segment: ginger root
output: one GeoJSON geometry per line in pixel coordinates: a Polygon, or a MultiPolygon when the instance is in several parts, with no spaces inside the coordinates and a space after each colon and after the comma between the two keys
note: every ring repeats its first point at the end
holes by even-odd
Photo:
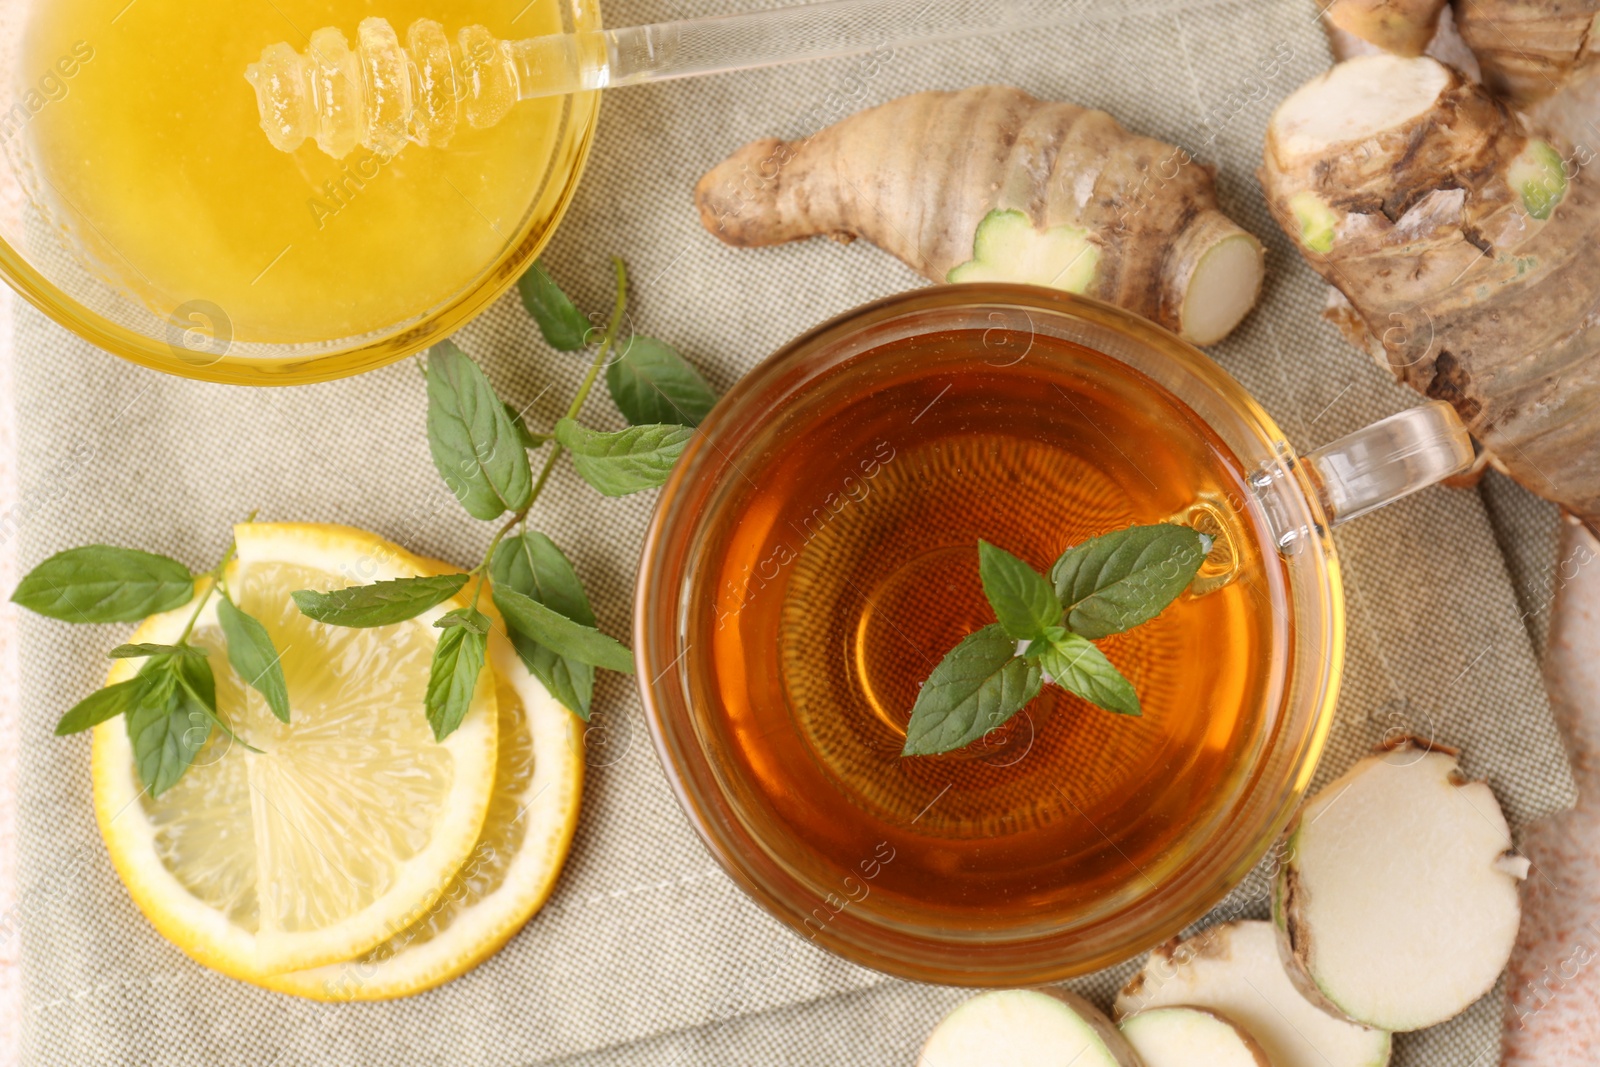
{"type": "Polygon", "coordinates": [[[1386,51],[1405,56],[1421,55],[1432,38],[1447,0],[1333,0],[1325,8],[1324,15],[1331,24],[1386,51]]]}
{"type": "Polygon", "coordinates": [[[1564,143],[1531,134],[1524,121],[1487,90],[1433,59],[1371,54],[1342,63],[1293,92],[1271,117],[1260,178],[1269,206],[1307,261],[1347,298],[1352,310],[1338,319],[1348,336],[1417,392],[1450,402],[1496,463],[1529,489],[1600,525],[1600,241],[1600,197],[1570,163],[1564,143]]]}
{"type": "Polygon", "coordinates": [[[1469,0],[1456,4],[1455,15],[1460,35],[1479,60],[1486,85],[1524,109],[1560,91],[1581,67],[1587,66],[1593,54],[1590,36],[1596,17],[1600,15],[1600,0],[1469,0]]]}
{"type": "Polygon", "coordinates": [[[1593,146],[1597,132],[1593,119],[1600,114],[1600,63],[1594,62],[1600,39],[1594,32],[1600,13],[1600,0],[1455,0],[1453,5],[1443,0],[1331,0],[1316,0],[1324,16],[1335,58],[1340,61],[1377,50],[1410,57],[1425,53],[1453,67],[1519,109],[1540,128],[1571,144],[1593,146]]]}
{"type": "Polygon", "coordinates": [[[1211,171],[1174,146],[1127,132],[1104,112],[1038,100],[1015,88],[988,86],[956,92],[923,92],[853,115],[803,141],[760,140],[747,145],[701,178],[694,194],[704,227],[729,245],[758,248],[825,234],[846,241],[863,236],[934,281],[1013,281],[1054,287],[1109,301],[1168,327],[1194,343],[1210,344],[1231,331],[1257,301],[1263,272],[1263,246],[1218,210],[1211,171]]]}

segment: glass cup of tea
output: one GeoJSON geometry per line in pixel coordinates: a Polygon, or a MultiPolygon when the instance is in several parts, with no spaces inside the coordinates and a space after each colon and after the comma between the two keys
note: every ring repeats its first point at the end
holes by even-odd
{"type": "Polygon", "coordinates": [[[636,651],[646,713],[660,757],[688,816],[714,857],[760,904],[803,936],[856,962],[918,981],[982,986],[1034,984],[1090,972],[1149,948],[1201,916],[1248,873],[1277,837],[1309,784],[1333,714],[1344,650],[1344,604],[1331,527],[1470,466],[1472,444],[1448,405],[1428,403],[1301,455],[1256,401],[1206,356],[1157,326],[1111,306],[1049,290],[998,284],[922,289],[865,306],[806,333],[747,375],[704,421],[661,496],[644,549],[636,596],[636,651]],[[1027,709],[967,748],[935,757],[900,755],[919,685],[962,636],[994,621],[977,575],[980,537],[1047,571],[1066,547],[1122,527],[1158,522],[1189,524],[1213,539],[1206,561],[1190,588],[1153,621],[1098,643],[1141,695],[1141,717],[1114,716],[1049,685],[1027,709]]]}
{"type": "MultiPolygon", "coordinates": [[[[111,0],[0,0],[0,73],[14,89],[0,115],[0,277],[51,318],[103,349],[147,366],[190,377],[242,384],[292,384],[340,377],[392,362],[451,333],[511,286],[542,249],[573,193],[596,127],[598,92],[524,102],[488,129],[462,122],[446,146],[407,143],[389,151],[359,147],[337,158],[308,141],[289,153],[269,143],[246,71],[276,41],[307,48],[308,36],[330,25],[351,42],[372,7],[363,0],[287,0],[245,6],[180,0],[157,4],[111,0]]],[[[394,0],[381,13],[403,29],[417,19],[448,19],[450,34],[477,23],[506,38],[599,29],[594,0],[467,0],[442,7],[427,0],[394,0]]]]}

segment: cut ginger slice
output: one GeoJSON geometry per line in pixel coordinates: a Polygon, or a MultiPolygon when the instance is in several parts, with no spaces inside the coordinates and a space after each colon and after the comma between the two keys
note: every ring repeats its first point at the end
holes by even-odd
{"type": "Polygon", "coordinates": [[[1183,941],[1175,940],[1157,948],[1117,997],[1114,1010],[1119,1021],[1158,1008],[1178,1006],[1198,1007],[1217,1013],[1248,1032],[1259,1043],[1273,1067],[1386,1067],[1391,1053],[1391,1034],[1338,1019],[1304,997],[1292,982],[1285,969],[1271,922],[1235,921],[1214,926],[1183,941]]]}
{"type": "Polygon", "coordinates": [[[1397,1031],[1419,1030],[1454,1017],[1489,990],[1508,962],[1521,920],[1517,886],[1528,870],[1528,860],[1513,853],[1510,829],[1489,786],[1463,778],[1452,750],[1424,745],[1408,738],[1360,762],[1306,803],[1290,828],[1288,862],[1279,870],[1273,910],[1291,973],[1303,991],[1330,1011],[1366,1025],[1397,1031]]]}
{"type": "Polygon", "coordinates": [[[986,992],[961,1003],[942,1020],[926,1040],[917,1067],[986,1067],[997,1064],[1021,1067],[1140,1067],[1139,1059],[1115,1027],[1091,1004],[1064,990],[1009,989],[986,992]]]}

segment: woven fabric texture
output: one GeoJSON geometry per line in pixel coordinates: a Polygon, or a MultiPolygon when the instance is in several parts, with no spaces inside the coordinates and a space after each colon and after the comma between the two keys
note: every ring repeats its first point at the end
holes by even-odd
{"type": "MultiPolygon", "coordinates": [[[[25,1059],[31,1064],[535,1064],[911,1063],[917,1043],[959,992],[889,980],[802,943],[737,890],[691,833],[655,760],[631,680],[602,676],[582,821],[565,874],[550,904],[501,952],[471,974],[425,996],[379,1005],[317,1005],[258,990],[191,964],[140,916],[109,864],[91,813],[87,740],[51,737],[58,714],[104,678],[103,652],[124,634],[24,618],[21,639],[23,713],[19,832],[25,1059]]],[[[699,175],[743,142],[766,135],[802,136],[828,117],[923,89],[1002,83],[1109,111],[1131,130],[1184,143],[1215,168],[1224,209],[1268,244],[1270,273],[1261,308],[1213,354],[1308,448],[1417,402],[1318,319],[1324,290],[1270,221],[1254,178],[1267,116],[1280,98],[1329,62],[1312,5],[1286,0],[1133,1],[1110,21],[900,51],[866,69],[846,59],[616,91],[605,100],[588,173],[544,260],[583,308],[609,306],[609,253],[625,255],[634,274],[633,328],[676,344],[721,389],[800,331],[863,302],[922,283],[874,247],[817,240],[765,251],[730,250],[702,230],[689,196],[699,175]]],[[[226,548],[228,524],[256,507],[264,519],[348,522],[446,560],[475,562],[489,536],[444,491],[426,453],[423,384],[410,362],[339,383],[251,391],[167,378],[111,358],[24,308],[17,319],[21,566],[78,543],[137,545],[206,566],[226,548]]],[[[1515,825],[1572,804],[1573,784],[1548,706],[1520,604],[1480,493],[1436,487],[1337,531],[1351,615],[1343,698],[1318,783],[1340,772],[1382,737],[1404,729],[1462,746],[1467,772],[1488,779],[1515,825]]],[[[652,497],[600,499],[562,465],[531,519],[572,555],[607,632],[628,633],[631,589],[652,497]]],[[[544,426],[556,418],[583,372],[579,358],[549,351],[512,293],[458,335],[502,391],[544,426]]],[[[1396,1063],[1452,1067],[1496,1060],[1502,998],[1496,993],[1453,1024],[1399,1041],[1396,1063]]],[[[619,25],[730,10],[726,0],[617,0],[606,16],[619,25]]],[[[1500,529],[1545,531],[1550,512],[1521,493],[1497,495],[1500,529]]],[[[1267,881],[1259,871],[1221,906],[1227,916],[1264,916],[1267,881]]],[[[1103,1005],[1136,962],[1074,984],[1103,1005]]]]}

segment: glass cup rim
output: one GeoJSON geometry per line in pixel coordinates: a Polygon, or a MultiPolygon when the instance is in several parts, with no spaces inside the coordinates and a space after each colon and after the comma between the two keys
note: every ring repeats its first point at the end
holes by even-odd
{"type": "Polygon", "coordinates": [[[1280,834],[1307,788],[1331,726],[1344,654],[1344,609],[1338,562],[1320,502],[1274,420],[1240,384],[1204,354],[1153,323],[1109,304],[1056,290],[1001,282],[924,287],[873,301],[837,315],[785,344],[739,380],[703,422],[658,500],[643,545],[635,594],[634,635],[639,686],[648,728],[669,784],[702,842],[731,877],[762,907],[792,929],[852,961],[910,979],[969,986],[1024,985],[1059,980],[1113,965],[1175,934],[1205,913],[1255,866],[1280,834]],[[1265,447],[1271,441],[1282,457],[1275,474],[1300,511],[1313,576],[1288,580],[1296,598],[1311,593],[1316,642],[1292,694],[1287,684],[1283,701],[1286,715],[1304,713],[1291,750],[1274,753],[1280,728],[1251,771],[1252,788],[1269,756],[1276,760],[1277,798],[1260,809],[1259,831],[1236,843],[1232,860],[1204,891],[1189,890],[1180,906],[1168,902],[1165,915],[1118,930],[1069,961],[1040,950],[1048,942],[928,938],[897,932],[851,914],[847,906],[829,916],[823,938],[803,918],[818,894],[768,859],[718,786],[699,742],[676,671],[690,650],[677,648],[682,585],[665,578],[684,570],[688,533],[703,522],[693,513],[677,515],[682,495],[702,474],[696,467],[709,448],[734,461],[712,442],[721,429],[741,426],[753,405],[782,403],[802,393],[809,379],[798,366],[885,323],[933,314],[998,308],[1061,316],[1093,325],[1180,361],[1184,370],[1226,405],[1265,447]]]}

